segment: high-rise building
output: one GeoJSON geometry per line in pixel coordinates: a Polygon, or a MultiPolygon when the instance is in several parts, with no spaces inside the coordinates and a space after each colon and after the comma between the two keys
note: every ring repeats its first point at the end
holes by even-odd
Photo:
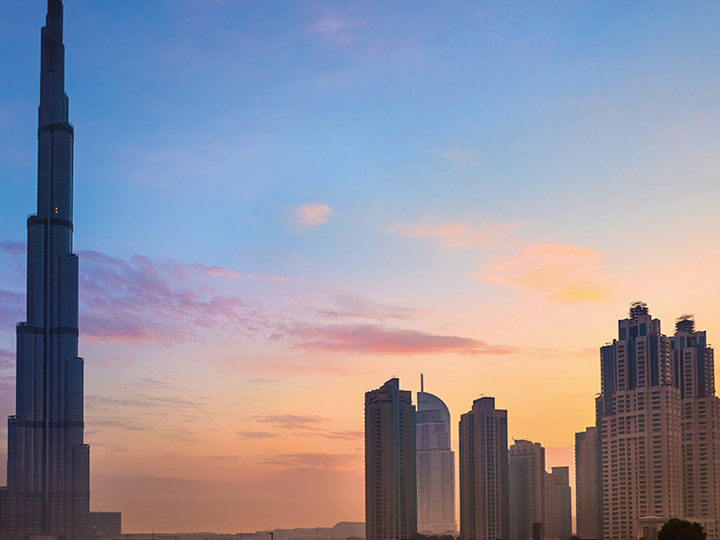
{"type": "Polygon", "coordinates": [[[460,463],[460,535],[463,540],[509,540],[509,495],[507,429],[507,411],[495,409],[495,400],[491,397],[484,397],[474,401],[471,410],[461,416],[459,445],[460,463]]]}
{"type": "Polygon", "coordinates": [[[629,317],[619,321],[618,339],[601,348],[601,393],[596,402],[600,456],[598,477],[601,484],[601,499],[602,539],[611,540],[636,537],[638,529],[638,519],[652,515],[666,519],[682,515],[680,393],[675,384],[671,339],[661,334],[660,321],[651,317],[645,304],[635,302],[631,307],[629,317]]]}
{"type": "Polygon", "coordinates": [[[545,472],[545,517],[544,521],[545,527],[545,538],[567,540],[572,534],[572,523],[571,490],[569,478],[569,467],[564,466],[560,467],[552,467],[550,473],[545,472]]]}
{"type": "Polygon", "coordinates": [[[704,523],[709,538],[720,538],[719,524],[720,514],[720,413],[719,400],[715,394],[713,349],[707,345],[706,331],[696,331],[692,315],[684,315],[676,321],[676,332],[672,340],[676,383],[679,388],[682,407],[681,417],[682,437],[683,515],[704,523]]]}
{"type": "Polygon", "coordinates": [[[576,502],[576,513],[577,535],[587,540],[600,538],[598,478],[598,451],[596,431],[596,427],[589,427],[583,432],[575,433],[576,502]]]}
{"type": "Polygon", "coordinates": [[[365,476],[366,540],[408,540],[417,533],[416,462],[415,408],[412,402],[412,392],[399,389],[399,380],[393,377],[378,389],[365,393],[365,476]]]}
{"type": "Polygon", "coordinates": [[[545,451],[541,444],[525,440],[517,440],[509,448],[510,524],[510,540],[528,540],[533,538],[533,523],[544,523],[545,513],[545,451]]]}
{"type": "Polygon", "coordinates": [[[688,316],[679,318],[674,338],[661,334],[660,321],[651,317],[645,304],[638,302],[632,304],[628,318],[619,321],[619,338],[601,348],[602,391],[597,399],[598,475],[600,486],[600,516],[602,537],[606,540],[623,539],[639,535],[645,522],[652,518],[663,520],[676,516],[697,521],[706,527],[709,538],[718,538],[718,401],[715,396],[713,354],[707,344],[705,332],[695,332],[693,319],[688,316]]]}
{"type": "Polygon", "coordinates": [[[424,384],[421,374],[421,390],[417,395],[416,434],[417,466],[417,475],[418,531],[424,534],[437,534],[454,533],[457,529],[455,518],[455,453],[451,449],[451,420],[448,408],[438,397],[424,391],[424,384]]]}
{"type": "Polygon", "coordinates": [[[68,99],[64,89],[63,5],[61,0],[48,0],[46,23],[41,32],[41,66],[38,147],[38,186],[37,213],[27,219],[27,320],[17,325],[16,414],[8,420],[7,487],[1,491],[0,538],[22,540],[28,535],[64,536],[68,540],[81,537],[88,528],[89,502],[89,449],[83,439],[83,359],[78,357],[78,258],[73,252],[73,127],[68,120],[68,99]]]}

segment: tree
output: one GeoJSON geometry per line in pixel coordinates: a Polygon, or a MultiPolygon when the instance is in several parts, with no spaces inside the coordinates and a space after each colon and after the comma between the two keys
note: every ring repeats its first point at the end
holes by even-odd
{"type": "Polygon", "coordinates": [[[658,540],[706,540],[707,535],[703,527],[697,522],[692,523],[688,521],[676,518],[672,518],[664,524],[658,534],[658,540]]]}

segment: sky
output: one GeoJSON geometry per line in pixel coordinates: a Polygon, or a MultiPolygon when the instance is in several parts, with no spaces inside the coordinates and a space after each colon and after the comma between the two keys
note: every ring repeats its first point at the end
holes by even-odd
{"type": "MultiPolygon", "coordinates": [[[[573,434],[594,423],[594,398],[600,387],[598,348],[614,338],[631,302],[642,299],[670,334],[677,316],[693,312],[698,328],[720,336],[719,279],[720,71],[719,2],[619,1],[436,1],[65,0],[66,85],[75,132],[75,250],[80,255],[81,354],[85,359],[86,439],[91,446],[91,510],[123,512],[124,532],[246,532],[281,527],[308,527],[363,520],[363,394],[397,375],[404,389],[418,391],[423,372],[426,390],[446,401],[455,422],[483,394],[508,411],[509,435],[540,442],[547,448],[548,466],[573,465],[573,434]]],[[[46,3],[40,0],[0,4],[0,418],[14,413],[14,323],[24,320],[25,216],[35,211],[39,38],[46,3]]]]}

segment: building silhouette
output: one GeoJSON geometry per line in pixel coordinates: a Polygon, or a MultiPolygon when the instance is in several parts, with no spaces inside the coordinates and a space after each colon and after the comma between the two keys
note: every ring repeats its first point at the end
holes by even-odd
{"type": "Polygon", "coordinates": [[[598,481],[598,451],[596,427],[588,427],[585,431],[575,434],[576,501],[576,513],[577,535],[584,539],[600,539],[600,523],[598,481]]]}
{"type": "Polygon", "coordinates": [[[424,391],[424,384],[421,374],[421,390],[417,395],[416,434],[417,466],[417,499],[418,531],[424,534],[437,534],[454,533],[457,529],[455,518],[455,453],[451,449],[451,420],[448,408],[438,397],[424,391]]]}
{"type": "Polygon", "coordinates": [[[27,219],[27,319],[17,325],[16,414],[8,419],[7,487],[0,492],[0,538],[21,540],[28,535],[51,535],[74,539],[84,535],[88,527],[89,505],[89,449],[83,439],[83,359],[78,357],[78,258],[73,252],[73,128],[68,119],[68,98],[64,90],[63,6],[61,0],[48,0],[46,24],[41,31],[41,66],[38,147],[38,186],[37,213],[27,219]]]}
{"type": "Polygon", "coordinates": [[[400,390],[398,378],[392,378],[378,389],[365,393],[365,492],[366,540],[407,540],[417,534],[416,459],[415,409],[410,391],[400,390]]]}
{"type": "Polygon", "coordinates": [[[510,540],[528,540],[533,538],[533,523],[544,523],[545,513],[545,451],[540,443],[534,443],[528,440],[516,440],[509,448],[510,524],[510,540]]]}
{"type": "Polygon", "coordinates": [[[606,540],[623,539],[641,534],[649,522],[677,517],[700,522],[706,529],[709,538],[718,538],[718,400],[715,396],[713,350],[707,345],[705,332],[696,332],[690,315],[678,319],[675,337],[662,335],[659,320],[651,317],[645,303],[632,303],[628,318],[619,321],[618,339],[601,348],[602,392],[597,399],[598,477],[599,482],[601,535],[606,540]]]}
{"type": "Polygon", "coordinates": [[[569,478],[569,467],[564,466],[560,467],[552,467],[550,473],[545,472],[545,512],[544,527],[545,538],[552,539],[568,539],[572,534],[572,523],[571,490],[569,478]]]}
{"type": "Polygon", "coordinates": [[[463,540],[509,540],[509,493],[508,470],[507,425],[507,411],[495,409],[495,400],[491,397],[484,397],[474,401],[470,411],[462,415],[459,426],[460,482],[460,535],[463,540]]]}

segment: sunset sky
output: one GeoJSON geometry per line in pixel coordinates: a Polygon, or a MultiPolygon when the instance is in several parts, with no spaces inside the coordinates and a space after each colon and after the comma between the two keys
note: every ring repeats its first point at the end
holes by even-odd
{"type": "MultiPolygon", "coordinates": [[[[363,519],[363,393],[398,375],[402,388],[417,391],[422,372],[427,390],[447,402],[455,423],[480,395],[495,396],[497,406],[508,410],[510,436],[541,442],[548,450],[548,465],[572,465],[574,433],[594,423],[594,398],[599,389],[598,348],[613,337],[632,300],[644,300],[669,334],[680,314],[694,313],[698,328],[720,337],[720,33],[720,2],[462,1],[65,0],[66,83],[75,135],[75,250],[80,254],[81,354],[85,359],[86,438],[91,446],[91,509],[123,511],[124,532],[246,532],[277,527],[322,526],[363,519]]],[[[14,325],[24,319],[25,217],[35,211],[39,40],[46,4],[43,0],[0,2],[0,419],[14,413],[14,325]]],[[[0,452],[6,452],[6,428],[1,429],[0,452]]]]}

